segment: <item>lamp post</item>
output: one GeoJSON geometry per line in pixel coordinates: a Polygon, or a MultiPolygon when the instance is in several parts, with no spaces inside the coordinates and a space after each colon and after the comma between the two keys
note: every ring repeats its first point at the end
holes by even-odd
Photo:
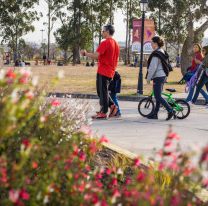
{"type": "Polygon", "coordinates": [[[40,30],[42,33],[42,39],[41,43],[43,44],[43,32],[46,30],[42,29],[40,30]]]}
{"type": "Polygon", "coordinates": [[[142,20],[141,37],[141,43],[140,60],[140,67],[138,81],[137,93],[141,95],[143,94],[143,52],[144,36],[144,30],[145,14],[146,10],[147,12],[148,0],[141,0],[140,3],[140,5],[142,13],[142,20]]]}

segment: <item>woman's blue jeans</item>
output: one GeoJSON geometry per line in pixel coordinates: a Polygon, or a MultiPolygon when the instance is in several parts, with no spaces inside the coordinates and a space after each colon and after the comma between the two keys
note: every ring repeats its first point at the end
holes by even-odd
{"type": "MultiPolygon", "coordinates": [[[[191,87],[190,88],[189,93],[186,99],[186,102],[192,101],[193,96],[195,88],[197,87],[195,86],[191,87]]],[[[208,101],[208,96],[206,92],[202,89],[198,92],[204,97],[205,101],[208,101]]]]}
{"type": "Polygon", "coordinates": [[[196,87],[196,91],[192,100],[193,104],[194,103],[196,102],[200,92],[204,85],[206,85],[207,90],[208,88],[208,77],[204,74],[203,74],[197,86],[196,87]]]}

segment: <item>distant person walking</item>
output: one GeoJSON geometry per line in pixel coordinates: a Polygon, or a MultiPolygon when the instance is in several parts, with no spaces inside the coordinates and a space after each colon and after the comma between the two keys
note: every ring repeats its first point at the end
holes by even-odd
{"type": "Polygon", "coordinates": [[[179,54],[178,54],[176,58],[176,67],[180,67],[181,63],[181,58],[179,54]]]}
{"type": "MultiPolygon", "coordinates": [[[[202,63],[202,68],[203,70],[201,76],[200,76],[196,87],[196,91],[192,100],[192,103],[195,104],[199,95],[200,92],[204,85],[206,86],[207,92],[208,90],[208,46],[206,46],[202,48],[205,50],[205,55],[204,59],[202,63]]],[[[206,103],[208,103],[207,101],[206,103]]]]}
{"type": "Polygon", "coordinates": [[[47,59],[46,54],[43,54],[43,64],[46,65],[46,61],[47,59]]]}
{"type": "Polygon", "coordinates": [[[175,113],[172,108],[167,102],[166,100],[162,98],[162,94],[163,86],[165,82],[170,70],[169,65],[169,57],[167,53],[163,50],[164,42],[162,38],[158,36],[156,36],[152,38],[152,47],[154,50],[150,56],[148,60],[148,64],[147,83],[150,84],[151,79],[153,82],[153,88],[154,94],[156,101],[156,106],[154,112],[151,116],[147,117],[150,119],[158,119],[158,114],[160,107],[161,104],[165,107],[168,113],[166,120],[170,120],[173,116],[174,118],[175,113]]]}
{"type": "Polygon", "coordinates": [[[190,80],[197,70],[199,65],[201,64],[203,58],[202,53],[202,49],[200,45],[200,44],[197,43],[193,45],[193,50],[194,54],[192,59],[192,63],[190,67],[187,68],[187,72],[186,73],[183,77],[179,82],[179,84],[183,83],[183,81],[188,82],[190,80]]]}
{"type": "Polygon", "coordinates": [[[90,53],[85,50],[81,50],[81,54],[88,57],[93,59],[98,60],[98,66],[96,82],[97,92],[98,96],[100,100],[99,102],[100,104],[100,110],[98,113],[91,118],[95,119],[105,119],[108,117],[112,117],[116,115],[118,111],[117,107],[109,95],[109,90],[108,92],[109,86],[111,81],[114,76],[116,68],[118,63],[119,53],[120,52],[118,44],[112,37],[113,37],[115,30],[113,26],[109,24],[109,25],[104,26],[102,30],[102,36],[104,40],[102,41],[97,50],[95,53],[90,53]],[[108,110],[110,107],[110,111],[109,116],[107,116],[108,110]]]}
{"type": "MultiPolygon", "coordinates": [[[[203,72],[203,61],[199,66],[196,72],[193,77],[192,77],[188,83],[188,91],[189,91],[188,95],[186,99],[187,102],[191,102],[194,94],[194,91],[196,87],[196,85],[199,79],[200,79],[203,72]]],[[[208,96],[207,92],[204,91],[203,88],[200,91],[201,95],[203,96],[205,100],[205,104],[207,104],[208,102],[208,96]]],[[[208,53],[208,47],[203,47],[202,50],[202,54],[204,58],[208,53]]],[[[208,92],[208,88],[207,86],[207,90],[208,92]]]]}

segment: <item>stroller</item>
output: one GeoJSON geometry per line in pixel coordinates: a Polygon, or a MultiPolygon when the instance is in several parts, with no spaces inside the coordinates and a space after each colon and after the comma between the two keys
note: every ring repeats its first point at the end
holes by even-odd
{"type": "Polygon", "coordinates": [[[189,72],[190,66],[187,70],[187,71],[180,81],[179,80],[178,84],[183,84],[189,82],[191,79],[195,74],[199,66],[198,66],[196,70],[194,72],[190,71],[189,72]]]}

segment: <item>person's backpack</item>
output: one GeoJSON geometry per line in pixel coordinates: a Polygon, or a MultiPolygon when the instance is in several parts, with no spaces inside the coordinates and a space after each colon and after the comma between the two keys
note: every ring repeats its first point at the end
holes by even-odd
{"type": "MultiPolygon", "coordinates": [[[[156,57],[160,59],[161,61],[162,66],[165,73],[168,78],[170,72],[174,70],[173,69],[170,63],[169,56],[167,52],[165,50],[164,53],[161,52],[157,50],[155,51],[153,51],[148,60],[148,64],[147,68],[148,68],[153,57],[156,57]]],[[[148,73],[148,69],[147,72],[146,77],[147,79],[148,73]]]]}
{"type": "Polygon", "coordinates": [[[170,61],[168,53],[165,51],[165,54],[167,57],[166,61],[169,72],[172,72],[173,70],[173,68],[170,61]]]}
{"type": "Polygon", "coordinates": [[[109,89],[108,90],[114,93],[120,93],[121,89],[121,78],[120,74],[116,71],[112,81],[110,82],[109,89]]]}

